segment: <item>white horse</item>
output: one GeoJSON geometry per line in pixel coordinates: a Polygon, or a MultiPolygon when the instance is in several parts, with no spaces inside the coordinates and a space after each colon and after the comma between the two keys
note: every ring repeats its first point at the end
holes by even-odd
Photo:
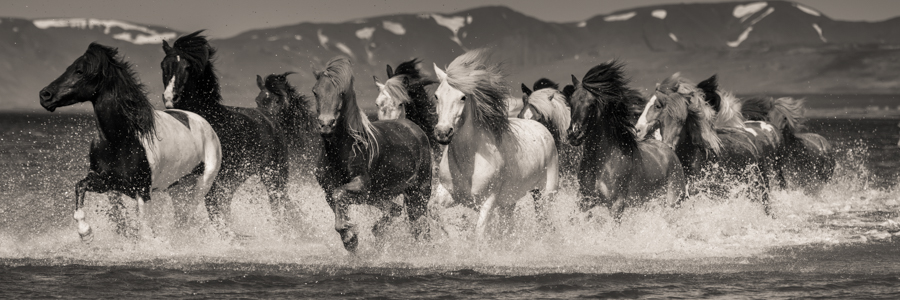
{"type": "Polygon", "coordinates": [[[445,72],[435,65],[435,71],[440,84],[436,91],[438,122],[435,128],[437,142],[448,145],[440,164],[440,181],[457,203],[464,204],[479,211],[475,232],[477,238],[483,238],[495,206],[500,208],[499,213],[508,226],[516,201],[531,192],[534,199],[539,221],[546,226],[550,224],[547,218],[548,204],[556,194],[558,183],[558,156],[552,134],[537,121],[507,118],[507,101],[510,92],[504,85],[499,65],[488,62],[484,50],[473,50],[458,57],[448,66],[445,72]]]}

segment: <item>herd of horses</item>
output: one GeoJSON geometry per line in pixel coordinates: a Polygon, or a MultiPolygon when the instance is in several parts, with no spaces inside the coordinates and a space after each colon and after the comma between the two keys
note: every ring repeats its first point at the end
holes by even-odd
{"type": "Polygon", "coordinates": [[[741,191],[769,214],[770,175],[784,189],[790,180],[812,192],[829,179],[836,165],[830,143],[818,134],[803,132],[802,102],[796,99],[760,97],[740,99],[719,87],[715,76],[696,84],[676,73],[658,84],[648,99],[630,86],[621,63],[613,61],[597,65],[562,89],[549,79],[539,79],[530,89],[522,83],[522,100],[512,97],[500,66],[486,50],[471,50],[457,57],[444,70],[435,65],[433,80],[420,72],[416,58],[387,69],[387,80],[377,84],[378,121],[371,121],[357,103],[351,62],[343,56],[330,60],[323,70],[314,72],[316,81],[312,91],[315,101],[297,92],[287,79],[291,72],[258,77],[257,109],[223,105],[213,61],[216,51],[199,31],[178,38],[171,46],[164,41],[162,63],[165,111],[154,109],[130,64],[120,59],[116,49],[94,43],[57,78],[40,92],[40,104],[51,112],[60,107],[91,101],[100,132],[90,145],[90,173],[76,184],[74,217],[83,242],[94,238],[83,209],[85,192],[111,193],[109,215],[122,235],[148,234],[144,207],[152,192],[167,190],[172,197],[178,225],[186,224],[190,208],[204,202],[213,225],[226,240],[236,236],[228,227],[230,201],[239,186],[256,174],[266,189],[273,216],[283,225],[298,221],[303,215],[286,190],[289,173],[306,172],[315,177],[336,217],[334,227],[349,252],[358,247],[358,232],[347,211],[352,203],[379,207],[384,215],[372,228],[376,238],[391,219],[406,214],[416,238],[428,238],[432,193],[442,186],[456,203],[478,211],[474,234],[481,239],[490,227],[509,231],[516,202],[526,196],[532,196],[539,225],[552,230],[547,210],[558,192],[562,167],[576,164],[582,212],[603,204],[617,221],[625,208],[656,199],[673,208],[699,192],[720,195],[741,191]],[[137,226],[128,226],[122,195],[136,199],[137,226]],[[306,162],[291,168],[288,161],[306,162]],[[393,200],[403,194],[403,206],[393,200]],[[437,84],[432,93],[425,88],[437,84]]]}

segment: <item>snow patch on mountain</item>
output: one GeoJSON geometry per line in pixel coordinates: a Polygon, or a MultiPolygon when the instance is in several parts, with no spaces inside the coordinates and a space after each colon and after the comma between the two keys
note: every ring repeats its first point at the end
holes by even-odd
{"type": "Polygon", "coordinates": [[[669,33],[669,37],[675,42],[678,42],[677,36],[673,33],[669,33]]]}
{"type": "Polygon", "coordinates": [[[767,6],[767,2],[755,2],[736,6],[733,11],[733,17],[741,19],[742,23],[746,18],[758,12],[767,6]]]}
{"type": "Polygon", "coordinates": [[[156,44],[160,43],[164,40],[174,39],[178,34],[174,32],[165,32],[161,33],[147,27],[116,20],[107,20],[88,18],[70,18],[66,19],[46,19],[34,20],[33,23],[38,29],[64,28],[92,29],[96,27],[104,27],[104,34],[110,35],[113,28],[118,28],[125,31],[135,31],[138,33],[133,33],[125,32],[112,35],[113,38],[129,42],[135,44],[156,44]]]}
{"type": "Polygon", "coordinates": [[[401,23],[399,23],[388,21],[383,21],[383,25],[382,23],[384,29],[393,33],[397,35],[403,35],[406,33],[405,29],[401,23]]]}
{"type": "Polygon", "coordinates": [[[471,16],[467,16],[466,19],[466,24],[471,24],[473,21],[473,17],[471,16]]]}
{"type": "Polygon", "coordinates": [[[827,39],[824,37],[822,29],[815,23],[812,24],[813,27],[817,32],[820,38],[823,42],[827,43],[827,39]]]}
{"type": "Polygon", "coordinates": [[[630,19],[636,15],[636,12],[630,12],[626,13],[617,15],[612,15],[605,17],[604,16],[604,21],[610,22],[617,21],[625,21],[630,19]]]}
{"type": "Polygon", "coordinates": [[[751,22],[749,26],[753,26],[754,25],[758,22],[760,21],[767,16],[774,12],[774,7],[770,7],[766,12],[756,18],[751,22]]]}
{"type": "Polygon", "coordinates": [[[728,47],[738,47],[742,42],[748,38],[749,34],[753,29],[753,27],[751,26],[745,29],[741,34],[736,41],[727,42],[728,47]]]}
{"type": "Polygon", "coordinates": [[[662,9],[658,9],[651,12],[651,14],[652,16],[657,18],[660,19],[665,19],[667,15],[667,11],[662,9]]]}
{"type": "Polygon", "coordinates": [[[272,37],[268,37],[267,40],[268,41],[275,41],[279,40],[279,37],[277,36],[270,36],[272,37]]]}
{"type": "Polygon", "coordinates": [[[582,21],[578,23],[577,26],[578,27],[586,27],[587,23],[586,21],[582,21]]]}
{"type": "Polygon", "coordinates": [[[322,29],[318,29],[317,34],[320,44],[324,49],[328,50],[329,48],[327,44],[329,40],[329,38],[325,35],[322,33],[322,29]]]}
{"type": "Polygon", "coordinates": [[[356,36],[360,39],[366,40],[370,40],[375,30],[375,27],[366,27],[356,31],[356,36]]]}
{"type": "Polygon", "coordinates": [[[302,36],[300,35],[294,35],[294,39],[297,40],[302,40],[302,36]]]}
{"type": "Polygon", "coordinates": [[[450,29],[453,33],[453,37],[450,39],[459,45],[464,48],[461,41],[458,37],[458,33],[461,28],[465,26],[466,18],[461,16],[446,17],[436,14],[432,14],[431,16],[437,24],[450,29]]]}
{"type": "Polygon", "coordinates": [[[352,58],[355,59],[355,56],[351,49],[344,44],[340,42],[335,43],[335,45],[337,48],[352,58]]]}
{"type": "Polygon", "coordinates": [[[808,14],[815,16],[821,16],[821,13],[811,8],[801,5],[797,3],[794,3],[794,6],[798,8],[800,10],[808,14]]]}

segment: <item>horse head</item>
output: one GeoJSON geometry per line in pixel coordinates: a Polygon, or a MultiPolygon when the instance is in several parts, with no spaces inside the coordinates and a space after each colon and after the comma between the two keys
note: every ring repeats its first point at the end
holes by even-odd
{"type": "MultiPolygon", "coordinates": [[[[407,95],[406,88],[409,80],[404,76],[390,78],[383,84],[378,81],[377,77],[373,76],[374,82],[379,89],[379,93],[376,99],[376,104],[378,108],[378,120],[390,120],[406,118],[406,107],[410,99],[407,95]]],[[[390,72],[390,65],[388,69],[390,72]]]]}
{"type": "Polygon", "coordinates": [[[341,123],[345,106],[350,96],[355,97],[355,93],[353,90],[353,79],[350,60],[343,57],[337,57],[328,62],[325,70],[314,72],[316,82],[312,89],[312,91],[317,101],[318,114],[318,120],[320,127],[320,133],[324,136],[330,136],[334,131],[336,126],[341,123]]]}
{"type": "MultiPolygon", "coordinates": [[[[209,44],[204,36],[199,35],[203,30],[178,38],[171,47],[164,39],[162,47],[166,55],[161,63],[161,67],[165,89],[163,97],[166,108],[174,108],[179,105],[183,98],[186,87],[199,82],[203,84],[214,84],[218,93],[218,81],[213,82],[199,77],[204,74],[214,76],[210,61],[216,52],[209,44]]],[[[194,100],[204,100],[202,99],[190,99],[194,100]]]]}
{"type": "Polygon", "coordinates": [[[281,74],[269,74],[264,81],[261,76],[257,75],[257,85],[261,91],[255,99],[257,106],[271,116],[275,116],[282,117],[290,107],[291,90],[287,78],[288,75],[294,74],[294,72],[288,72],[281,74]]]}
{"type": "Polygon", "coordinates": [[[107,75],[107,70],[114,61],[117,54],[117,49],[94,43],[91,43],[85,53],[74,61],[59,77],[39,92],[40,103],[46,110],[53,112],[56,108],[66,106],[85,101],[90,101],[97,97],[102,82],[107,75]]]}

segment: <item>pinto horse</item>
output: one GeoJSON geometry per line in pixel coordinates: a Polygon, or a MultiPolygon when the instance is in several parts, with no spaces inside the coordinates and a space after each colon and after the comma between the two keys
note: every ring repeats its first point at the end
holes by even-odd
{"type": "MultiPolygon", "coordinates": [[[[713,107],[705,101],[704,92],[692,83],[688,82],[676,74],[660,83],[651,97],[637,123],[636,128],[640,136],[658,128],[661,129],[663,141],[674,149],[680,159],[689,182],[695,188],[701,184],[720,184],[726,179],[735,178],[747,183],[751,189],[747,190],[751,198],[762,203],[767,214],[769,213],[768,198],[769,188],[767,174],[769,166],[765,153],[758,148],[751,133],[744,128],[731,127],[715,128],[713,121],[715,114],[713,107]]],[[[716,185],[717,190],[725,190],[721,185],[716,185]]]]}
{"type": "Polygon", "coordinates": [[[780,168],[776,178],[781,188],[787,188],[787,182],[785,172],[794,181],[805,189],[807,193],[815,193],[821,185],[827,182],[832,175],[836,164],[831,144],[823,137],[814,133],[800,133],[802,127],[802,101],[787,97],[778,98],[768,97],[753,97],[741,99],[741,114],[748,120],[767,122],[773,125],[783,140],[777,152],[781,160],[780,168]]]}
{"type": "Polygon", "coordinates": [[[535,120],[545,126],[552,134],[558,148],[567,141],[565,133],[571,122],[571,116],[570,109],[567,102],[567,98],[558,90],[558,85],[548,79],[542,78],[535,82],[533,86],[534,90],[529,89],[523,82],[521,88],[524,94],[522,98],[523,105],[521,110],[517,116],[518,118],[535,120]]]}
{"type": "MultiPolygon", "coordinates": [[[[173,198],[176,216],[184,225],[190,206],[200,203],[217,176],[222,158],[219,138],[208,122],[196,114],[180,110],[154,111],[130,64],[117,58],[118,50],[92,42],[84,54],[73,62],[62,75],[40,91],[40,104],[51,113],[57,108],[88,101],[92,102],[99,129],[99,136],[92,141],[90,152],[90,173],[76,184],[74,217],[78,224],[78,232],[83,242],[90,242],[93,238],[92,229],[85,219],[84,198],[86,192],[104,193],[112,191],[110,216],[117,224],[117,232],[126,234],[121,193],[137,200],[138,230],[144,227],[144,205],[150,198],[151,191],[168,188],[177,182],[186,186],[189,180],[194,181],[192,201],[187,201],[181,194],[173,198]]],[[[221,216],[208,204],[209,216],[218,228],[227,232],[221,216]]]]}
{"type": "Polygon", "coordinates": [[[365,204],[379,206],[386,215],[373,226],[373,233],[378,237],[384,225],[402,213],[402,208],[391,200],[404,193],[408,220],[414,224],[413,230],[417,237],[423,236],[427,227],[419,219],[427,214],[426,206],[431,194],[432,174],[432,155],[427,136],[417,124],[405,119],[370,122],[357,103],[351,64],[348,59],[340,57],[330,60],[324,70],[315,73],[317,81],[313,88],[319,113],[318,120],[324,141],[324,150],[317,172],[317,180],[325,192],[327,201],[335,215],[335,229],[340,235],[345,248],[349,251],[355,251],[358,245],[356,226],[349,221],[348,208],[350,204],[365,204]]]}
{"type": "Polygon", "coordinates": [[[220,137],[222,144],[223,159],[220,173],[205,200],[224,212],[226,216],[230,215],[230,201],[238,187],[253,175],[259,175],[262,183],[266,188],[273,214],[283,224],[288,222],[287,214],[294,214],[299,211],[288,198],[286,192],[288,176],[287,150],[282,131],[259,109],[223,105],[217,76],[212,63],[216,53],[204,36],[200,36],[201,30],[177,39],[171,47],[165,40],[162,47],[166,55],[161,64],[165,90],[163,96],[166,107],[186,110],[196,113],[206,119],[220,137]]]}
{"type": "Polygon", "coordinates": [[[391,120],[405,118],[418,125],[428,136],[432,149],[433,155],[438,156],[441,152],[439,146],[434,137],[434,127],[437,121],[434,102],[429,99],[425,87],[437,82],[422,76],[417,66],[421,62],[417,58],[399,64],[394,71],[389,64],[386,68],[388,78],[383,84],[379,82],[377,77],[372,76],[379,90],[379,94],[376,99],[379,120],[391,120]]]}
{"type": "Polygon", "coordinates": [[[634,205],[654,197],[665,196],[667,204],[675,206],[685,197],[685,178],[679,159],[670,147],[657,140],[639,140],[635,135],[634,126],[631,121],[631,107],[642,100],[636,91],[627,87],[622,64],[615,60],[592,67],[580,82],[572,75],[573,92],[568,104],[572,109],[572,122],[568,130],[568,142],[575,146],[582,145],[583,153],[578,175],[582,197],[578,204],[582,211],[587,211],[599,204],[604,204],[615,218],[619,220],[626,205],[634,205]]]}
{"type": "Polygon", "coordinates": [[[264,80],[261,76],[257,76],[257,82],[260,92],[255,100],[258,108],[268,115],[282,129],[289,150],[288,154],[294,164],[294,172],[300,171],[312,176],[321,151],[322,145],[321,137],[318,133],[318,125],[315,119],[315,103],[308,97],[299,93],[287,80],[287,76],[294,72],[287,72],[282,74],[269,74],[264,80]]]}
{"type": "Polygon", "coordinates": [[[437,104],[438,122],[435,128],[435,135],[438,142],[447,146],[440,164],[440,180],[454,200],[479,211],[475,232],[477,238],[483,238],[493,213],[493,208],[497,206],[506,226],[510,224],[516,201],[530,192],[534,200],[539,220],[545,227],[549,224],[547,218],[548,203],[555,197],[558,185],[558,155],[551,133],[542,125],[535,121],[507,117],[508,88],[504,84],[499,64],[491,63],[484,50],[472,50],[454,59],[447,68],[446,72],[434,66],[440,84],[435,93],[437,104]]]}

